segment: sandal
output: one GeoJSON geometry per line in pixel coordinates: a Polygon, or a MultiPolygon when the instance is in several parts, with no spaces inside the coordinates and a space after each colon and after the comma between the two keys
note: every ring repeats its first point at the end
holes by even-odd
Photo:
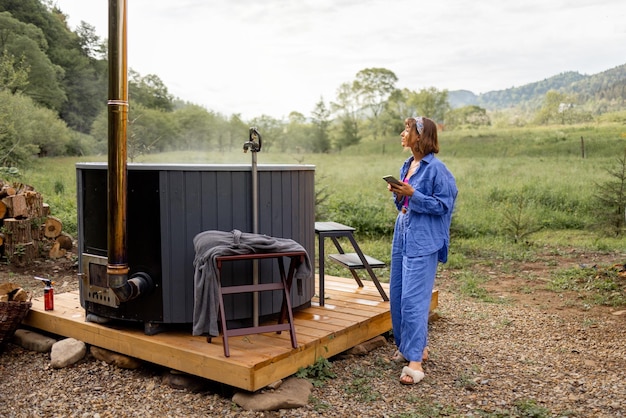
{"type": "Polygon", "coordinates": [[[412,385],[417,383],[421,381],[425,376],[424,372],[419,370],[415,370],[405,366],[402,370],[400,378],[400,383],[404,385],[412,385]],[[413,380],[409,382],[403,379],[407,376],[413,380]]]}

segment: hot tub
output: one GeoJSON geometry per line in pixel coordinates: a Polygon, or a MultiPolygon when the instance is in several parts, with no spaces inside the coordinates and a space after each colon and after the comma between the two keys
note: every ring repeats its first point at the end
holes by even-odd
{"type": "MultiPolygon", "coordinates": [[[[143,322],[146,333],[158,332],[163,324],[191,324],[194,304],[194,254],[193,239],[199,232],[210,230],[253,232],[252,167],[247,165],[204,164],[128,164],[127,209],[127,255],[130,272],[147,272],[155,284],[151,291],[132,301],[120,303],[108,286],[106,273],[107,257],[107,163],[77,163],[79,269],[81,274],[80,301],[86,312],[104,318],[143,322]]],[[[293,239],[307,249],[313,269],[315,260],[314,212],[315,206],[314,179],[315,167],[310,165],[258,165],[258,233],[276,237],[293,239]]],[[[246,324],[253,316],[251,295],[230,295],[225,300],[228,321],[246,324]]],[[[294,283],[291,294],[294,309],[308,307],[314,294],[313,278],[305,283],[294,283]]],[[[282,299],[279,291],[259,293],[259,316],[270,316],[280,312],[282,299]]],[[[252,276],[252,266],[238,265],[223,270],[224,285],[245,284],[252,276]]],[[[260,282],[280,280],[278,269],[269,259],[259,264],[260,282]]]]}

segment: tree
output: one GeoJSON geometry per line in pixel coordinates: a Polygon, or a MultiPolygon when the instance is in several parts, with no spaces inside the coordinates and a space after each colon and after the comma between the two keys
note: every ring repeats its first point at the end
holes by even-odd
{"type": "Polygon", "coordinates": [[[198,150],[209,149],[213,143],[217,142],[218,129],[217,116],[213,113],[198,105],[189,104],[175,111],[174,116],[178,129],[178,134],[179,140],[175,147],[177,149],[193,149],[198,150]]]}
{"type": "Polygon", "coordinates": [[[312,123],[314,127],[313,132],[313,137],[311,147],[311,151],[319,153],[325,153],[329,152],[331,147],[330,144],[329,130],[330,122],[330,109],[327,108],[322,97],[320,101],[316,103],[315,107],[312,113],[312,123]]]}
{"type": "Polygon", "coordinates": [[[42,31],[35,26],[21,22],[14,18],[7,12],[1,12],[0,17],[0,51],[9,56],[17,57],[17,61],[22,62],[22,67],[28,67],[28,82],[24,87],[24,93],[40,104],[58,112],[67,98],[61,86],[60,81],[65,74],[62,68],[52,63],[47,55],[48,49],[48,44],[42,31]]]}
{"type": "Polygon", "coordinates": [[[359,103],[358,98],[354,84],[346,83],[342,83],[337,91],[337,101],[330,103],[334,113],[338,114],[337,119],[339,126],[337,137],[334,144],[340,149],[347,146],[358,144],[361,139],[359,135],[359,114],[358,116],[359,103]]]}
{"type": "Polygon", "coordinates": [[[89,63],[76,49],[66,54],[66,71],[63,83],[68,99],[61,109],[60,116],[70,126],[80,132],[89,133],[94,120],[101,111],[106,108],[107,96],[106,70],[103,68],[104,62],[89,63]]]}
{"type": "Polygon", "coordinates": [[[127,137],[129,159],[132,161],[142,154],[157,153],[167,151],[176,150],[179,142],[179,130],[173,113],[160,110],[147,108],[139,104],[130,107],[129,116],[129,127],[127,137]]]}
{"type": "Polygon", "coordinates": [[[0,90],[5,90],[15,95],[19,90],[23,92],[28,84],[28,76],[30,69],[23,56],[19,62],[16,62],[16,57],[5,50],[0,54],[0,90]]]}
{"type": "Polygon", "coordinates": [[[347,147],[359,144],[361,139],[358,132],[358,125],[356,120],[348,118],[341,118],[340,116],[339,121],[340,130],[341,134],[335,142],[336,148],[340,150],[347,147]]]}
{"type": "Polygon", "coordinates": [[[404,118],[415,115],[415,110],[408,105],[408,98],[411,92],[406,88],[401,90],[397,89],[390,96],[384,111],[380,118],[382,128],[381,133],[384,138],[394,137],[404,130],[404,118]]]}
{"type": "Polygon", "coordinates": [[[76,30],[76,33],[79,39],[80,48],[85,55],[95,60],[102,60],[106,59],[107,47],[104,42],[101,41],[99,36],[95,33],[95,27],[83,21],[82,20],[76,30]]]}
{"type": "Polygon", "coordinates": [[[250,127],[256,127],[262,137],[262,150],[268,152],[272,150],[274,146],[276,147],[279,152],[284,152],[287,147],[287,137],[283,131],[283,125],[280,120],[267,115],[262,115],[253,119],[250,123],[250,127]]]}
{"type": "Polygon", "coordinates": [[[67,154],[67,147],[72,137],[72,132],[63,121],[59,120],[55,112],[37,105],[32,99],[19,93],[13,94],[6,90],[0,90],[0,165],[7,166],[23,167],[28,166],[34,155],[45,156],[58,156],[67,154]]]}
{"type": "Polygon", "coordinates": [[[374,139],[378,138],[381,129],[380,124],[380,117],[392,92],[396,90],[395,85],[398,80],[397,76],[390,70],[383,68],[368,68],[358,72],[353,87],[360,100],[364,105],[365,110],[369,111],[370,114],[369,119],[371,123],[374,139]]]}
{"type": "Polygon", "coordinates": [[[304,151],[311,151],[312,147],[312,133],[310,125],[308,124],[304,115],[300,112],[292,111],[288,116],[288,123],[285,127],[286,150],[293,151],[297,153],[300,153],[304,151]]]}
{"type": "Polygon", "coordinates": [[[137,72],[131,69],[129,72],[129,101],[139,104],[146,108],[165,111],[169,112],[173,111],[173,96],[169,94],[168,90],[164,83],[157,75],[151,74],[146,76],[142,76],[137,72]]]}
{"type": "Polygon", "coordinates": [[[558,92],[554,90],[550,90],[545,95],[542,107],[537,113],[535,117],[535,122],[543,125],[553,123],[562,122],[559,111],[563,104],[568,102],[567,96],[563,93],[558,92]]]}
{"type": "Polygon", "coordinates": [[[423,89],[418,92],[410,92],[408,95],[408,104],[415,109],[418,115],[428,117],[439,123],[444,123],[446,115],[450,108],[448,101],[448,91],[444,90],[440,91],[433,87],[427,89],[423,89]]]}
{"type": "Polygon", "coordinates": [[[249,131],[249,127],[242,119],[240,114],[232,114],[228,120],[228,122],[225,126],[226,128],[224,137],[222,142],[222,137],[220,134],[220,150],[231,150],[237,148],[241,148],[248,138],[249,131]]]}
{"type": "MultiPolygon", "coordinates": [[[[129,107],[127,135],[127,149],[129,161],[134,161],[141,155],[179,149],[180,139],[180,130],[174,113],[146,108],[138,103],[129,107]]],[[[104,109],[98,116],[94,122],[91,134],[96,141],[98,152],[106,152],[108,144],[108,110],[104,109]]]]}
{"type": "Polygon", "coordinates": [[[53,6],[49,14],[52,18],[50,24],[43,29],[50,46],[49,56],[53,62],[63,68],[66,73],[61,83],[67,97],[59,115],[73,128],[84,133],[90,132],[93,121],[106,105],[107,99],[108,73],[108,65],[106,59],[106,46],[95,33],[95,28],[82,21],[75,33],[69,30],[66,15],[53,6]]]}
{"type": "MultiPolygon", "coordinates": [[[[83,23],[78,29],[78,34],[70,31],[67,22],[67,18],[51,1],[29,0],[0,0],[0,11],[9,11],[13,18],[32,28],[37,28],[43,35],[46,47],[45,54],[57,73],[55,78],[48,76],[40,77],[35,81],[34,65],[29,62],[32,68],[29,88],[39,87],[41,82],[49,90],[57,87],[60,91],[50,91],[43,100],[32,94],[33,98],[45,106],[58,111],[60,116],[70,127],[85,133],[89,132],[94,120],[105,105],[107,97],[106,78],[107,65],[105,60],[99,58],[104,56],[105,47],[103,43],[98,44],[99,40],[93,28],[83,23]],[[56,102],[50,102],[51,98],[56,102]]],[[[1,23],[0,27],[6,27],[1,23]]]]}
{"type": "Polygon", "coordinates": [[[89,132],[96,116],[106,107],[108,86],[108,65],[105,59],[106,47],[97,35],[93,26],[82,21],[75,34],[69,33],[67,40],[67,48],[62,51],[62,56],[59,61],[65,70],[65,76],[63,83],[68,99],[62,110],[60,115],[70,126],[79,131],[85,133],[89,132]]]}
{"type": "Polygon", "coordinates": [[[626,149],[625,147],[623,156],[619,158],[615,168],[606,169],[608,173],[614,179],[601,184],[596,185],[597,213],[598,220],[601,226],[605,228],[612,235],[618,237],[626,232],[626,149]]]}
{"type": "Polygon", "coordinates": [[[446,119],[446,129],[467,128],[477,128],[483,126],[488,126],[491,124],[490,119],[485,109],[475,105],[470,105],[455,109],[448,112],[446,119]]]}

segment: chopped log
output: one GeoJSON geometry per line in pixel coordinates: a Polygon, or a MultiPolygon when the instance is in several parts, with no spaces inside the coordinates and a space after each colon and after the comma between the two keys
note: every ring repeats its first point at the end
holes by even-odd
{"type": "Polygon", "coordinates": [[[43,203],[42,208],[42,217],[46,217],[50,215],[50,209],[49,204],[45,203],[43,203]]]}
{"type": "Polygon", "coordinates": [[[0,247],[2,247],[3,246],[5,241],[5,237],[4,233],[0,233],[0,247]]]}
{"type": "Polygon", "coordinates": [[[33,242],[22,243],[16,244],[14,250],[11,254],[7,254],[7,258],[11,264],[22,267],[30,265],[37,256],[37,249],[33,242]]]}
{"type": "Polygon", "coordinates": [[[2,188],[0,190],[0,198],[3,198],[7,196],[11,196],[17,194],[16,189],[9,184],[3,184],[2,188]]]}
{"type": "Polygon", "coordinates": [[[61,234],[62,230],[62,222],[60,219],[53,216],[48,216],[45,223],[44,230],[44,235],[48,238],[55,239],[61,234]]]}
{"type": "Polygon", "coordinates": [[[28,300],[29,296],[28,291],[27,293],[24,289],[20,288],[13,294],[12,301],[24,301],[28,300]]]}
{"type": "Polygon", "coordinates": [[[27,292],[20,286],[14,283],[2,283],[0,286],[0,300],[5,301],[26,301],[29,296],[27,292]]]}
{"type": "Polygon", "coordinates": [[[61,247],[60,243],[57,239],[52,247],[49,252],[49,257],[53,259],[61,258],[61,257],[65,256],[66,252],[66,250],[62,248],[61,247]]]}
{"type": "Polygon", "coordinates": [[[56,239],[55,243],[59,243],[60,247],[61,248],[67,250],[72,250],[73,246],[73,241],[72,236],[64,232],[62,232],[56,239]]]}
{"type": "Polygon", "coordinates": [[[26,203],[26,199],[24,194],[15,194],[17,195],[8,196],[2,199],[5,204],[7,208],[7,216],[14,218],[24,217],[28,216],[28,212],[26,203]]]}
{"type": "Polygon", "coordinates": [[[44,236],[44,225],[45,219],[43,218],[33,218],[35,219],[31,219],[31,233],[33,241],[34,241],[38,242],[43,240],[44,236]]]}
{"type": "Polygon", "coordinates": [[[7,255],[12,254],[16,245],[30,242],[32,241],[31,226],[31,220],[25,219],[6,218],[3,222],[3,226],[6,240],[5,244],[7,248],[7,255]]]}
{"type": "Polygon", "coordinates": [[[28,190],[24,192],[25,200],[27,208],[27,217],[32,218],[38,218],[43,217],[43,198],[40,193],[28,190]]]}
{"type": "Polygon", "coordinates": [[[21,288],[21,286],[15,283],[11,282],[6,282],[8,283],[0,283],[0,295],[7,295],[14,292],[19,289],[21,288]]]}
{"type": "Polygon", "coordinates": [[[16,190],[16,194],[22,194],[28,191],[34,191],[34,187],[30,185],[22,183],[14,183],[13,186],[16,190]]]}
{"type": "Polygon", "coordinates": [[[38,246],[35,246],[32,240],[31,229],[31,220],[27,219],[22,219],[8,218],[3,220],[3,225],[5,236],[4,254],[9,262],[18,266],[24,266],[31,263],[37,255],[38,246]]]}
{"type": "Polygon", "coordinates": [[[0,201],[0,219],[3,219],[7,214],[7,208],[6,204],[2,201],[0,201]]]}

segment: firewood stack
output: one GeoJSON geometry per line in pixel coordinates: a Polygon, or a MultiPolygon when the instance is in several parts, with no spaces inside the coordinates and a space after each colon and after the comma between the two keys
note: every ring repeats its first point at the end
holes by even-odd
{"type": "Polygon", "coordinates": [[[29,265],[36,259],[43,255],[45,248],[51,247],[48,253],[49,258],[58,258],[64,256],[67,250],[71,250],[73,246],[72,237],[62,231],[62,222],[57,218],[50,215],[49,205],[43,202],[43,197],[31,186],[19,183],[7,182],[0,180],[0,220],[2,220],[2,227],[0,231],[0,247],[9,263],[22,267],[29,265]]]}
{"type": "Polygon", "coordinates": [[[14,283],[9,282],[7,283],[0,283],[0,302],[19,301],[27,301],[29,297],[28,293],[20,286],[14,283]]]}

